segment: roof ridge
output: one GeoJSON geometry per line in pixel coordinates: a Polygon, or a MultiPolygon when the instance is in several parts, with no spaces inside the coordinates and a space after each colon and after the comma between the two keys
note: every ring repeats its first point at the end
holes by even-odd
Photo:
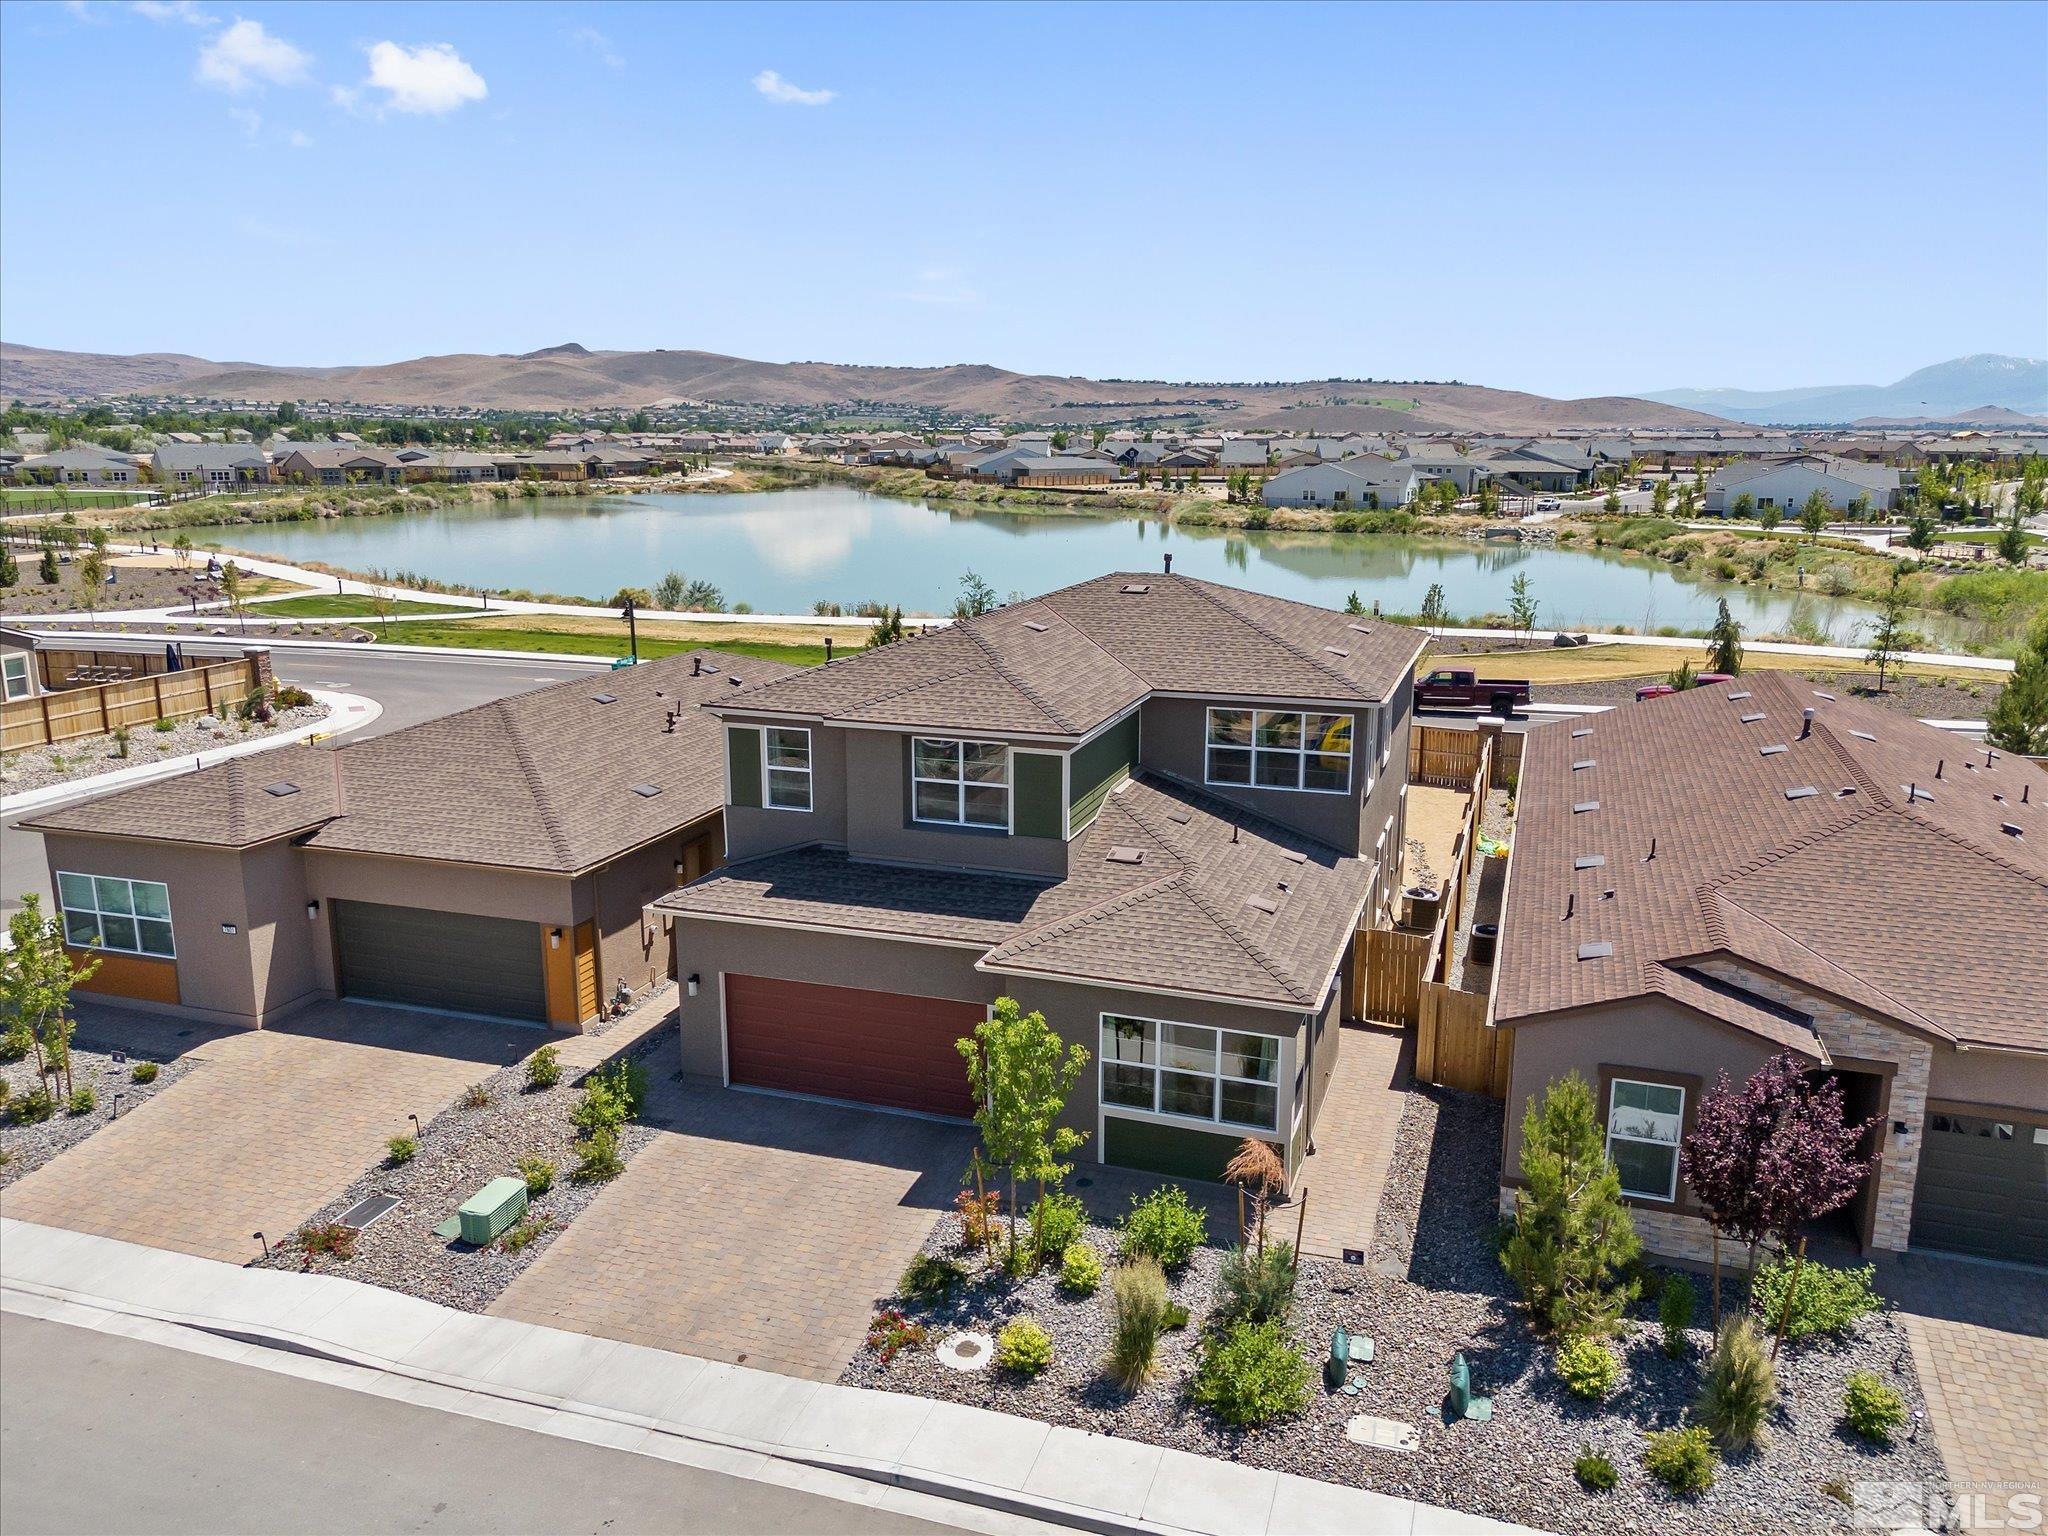
{"type": "MultiPolygon", "coordinates": [[[[1716,891],[1713,899],[1740,908],[1748,919],[1767,928],[1801,953],[1810,956],[1830,973],[1840,973],[1850,977],[1873,992],[1884,997],[1900,1010],[1902,1018],[1916,1022],[1931,1032],[1952,1040],[1956,1038],[1953,1031],[1922,1013],[1870,978],[1849,970],[1787,931],[1782,926],[1750,908],[1728,893],[1716,891]]],[[[1721,947],[1739,955],[1734,943],[1724,937],[1721,947]]],[[[1775,969],[1766,962],[1753,957],[1743,956],[1752,963],[1775,969]]]]}
{"type": "Polygon", "coordinates": [[[992,642],[980,633],[977,620],[957,626],[982,652],[996,672],[1020,694],[1038,708],[1045,717],[1065,732],[1077,734],[1080,729],[1070,718],[1053,706],[1003,661],[992,642]]]}
{"type": "Polygon", "coordinates": [[[1219,589],[1213,589],[1210,584],[1193,578],[1181,577],[1182,581],[1213,606],[1222,610],[1340,684],[1354,698],[1364,693],[1358,683],[1272,630],[1251,615],[1223,599],[1219,589]]]}
{"type": "MultiPolygon", "coordinates": [[[[1143,688],[1148,698],[1155,686],[1151,678],[1140,674],[1127,662],[1099,641],[1069,615],[1055,607],[1047,609],[1067,629],[1093,649],[1101,653],[1108,662],[1143,688]]],[[[1044,604],[1050,593],[1018,605],[1018,610],[1044,604]]]]}
{"type": "Polygon", "coordinates": [[[509,701],[500,699],[492,705],[502,711],[501,721],[511,745],[513,755],[534,802],[556,858],[564,864],[572,863],[572,855],[567,838],[553,805],[546,792],[544,779],[534,762],[517,720],[510,711],[503,708],[509,701]]]}
{"type": "Polygon", "coordinates": [[[1998,866],[2027,881],[2048,890],[2048,876],[2013,863],[2000,851],[1979,844],[1972,839],[1902,805],[1890,804],[1886,808],[1909,824],[1923,829],[1998,866]]]}
{"type": "Polygon", "coordinates": [[[1194,872],[1190,871],[1177,877],[1173,883],[1178,884],[1193,903],[1296,1000],[1306,1004],[1313,1001],[1306,992],[1256,940],[1242,930],[1211,903],[1192,877],[1194,872]]]}
{"type": "Polygon", "coordinates": [[[1015,934],[990,948],[984,958],[1007,952],[1016,952],[1040,941],[1069,933],[1100,919],[1124,904],[1161,891],[1183,877],[1185,870],[1177,871],[1112,893],[1076,911],[1015,934]]]}

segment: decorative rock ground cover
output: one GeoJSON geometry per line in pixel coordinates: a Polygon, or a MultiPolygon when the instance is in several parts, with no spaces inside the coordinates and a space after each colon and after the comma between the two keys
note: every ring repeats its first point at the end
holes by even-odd
{"type": "MultiPolygon", "coordinates": [[[[113,1121],[117,1112],[124,1117],[183,1076],[193,1063],[186,1057],[165,1060],[90,1048],[74,1040],[71,1047],[73,1088],[93,1087],[97,1106],[85,1115],[70,1115],[61,1102],[50,1118],[35,1124],[21,1124],[10,1113],[14,1100],[35,1086],[38,1076],[34,1055],[0,1066],[0,1076],[9,1086],[7,1106],[0,1106],[0,1189],[15,1182],[113,1121]],[[150,1082],[134,1081],[134,1064],[147,1060],[158,1069],[150,1082]]],[[[61,1085],[61,1078],[49,1078],[53,1095],[61,1085]]]]}
{"type": "Polygon", "coordinates": [[[111,735],[96,735],[8,753],[0,764],[0,783],[10,795],[137,766],[193,756],[205,751],[258,739],[320,721],[329,713],[324,706],[315,703],[275,712],[271,721],[264,723],[207,715],[176,722],[166,732],[146,723],[130,728],[126,756],[121,755],[117,738],[111,735]]]}
{"type": "MultiPolygon", "coordinates": [[[[931,1396],[1318,1478],[1561,1532],[1801,1532],[1853,1529],[1849,1498],[1858,1482],[1917,1482],[1945,1493],[1946,1482],[1931,1434],[1874,1450],[1840,1427],[1841,1394],[1850,1371],[1871,1369],[1902,1391],[1910,1411],[1923,1408],[1903,1331],[1887,1316],[1868,1317],[1843,1341],[1788,1345],[1779,1367],[1782,1400],[1765,1449],[1723,1465],[1712,1490],[1695,1499],[1674,1498],[1642,1470],[1646,1434],[1679,1423],[1696,1395],[1709,1336],[1705,1280],[1686,1358],[1664,1357],[1652,1302],[1641,1303],[1612,1345],[1624,1368],[1614,1397],[1596,1406],[1570,1397],[1555,1374],[1550,1347],[1530,1332],[1496,1256],[1495,1198],[1503,1109],[1484,1097],[1427,1088],[1409,1094],[1367,1267],[1305,1261],[1291,1318],[1296,1343],[1318,1368],[1337,1324],[1375,1341],[1376,1360],[1351,1370],[1359,1395],[1327,1394],[1317,1381],[1304,1414],[1255,1431],[1226,1428],[1188,1400],[1186,1393],[1221,1251],[1204,1247],[1172,1282],[1173,1299],[1191,1312],[1189,1328],[1164,1336],[1156,1382],[1130,1395],[1112,1388],[1097,1370],[1110,1333],[1103,1295],[1076,1300],[1060,1292],[1056,1266],[1018,1283],[984,1271],[935,1304],[885,1298],[928,1332],[885,1366],[872,1351],[858,1356],[842,1378],[846,1383],[931,1396]],[[963,1327],[990,1334],[1022,1315],[1034,1317],[1054,1338],[1054,1362],[1036,1379],[1022,1380],[996,1369],[961,1374],[938,1363],[932,1346],[963,1327]],[[1449,1362],[1463,1351],[1477,1392],[1494,1400],[1490,1422],[1445,1422],[1449,1362]],[[1360,1414],[1414,1427],[1419,1442],[1413,1452],[1352,1443],[1345,1425],[1360,1414]],[[1581,1489],[1571,1464],[1586,1446],[1607,1455],[1620,1473],[1618,1487],[1604,1494],[1581,1489]]],[[[958,1219],[946,1217],[925,1250],[960,1259],[958,1219]]],[[[1109,1258],[1116,1235],[1092,1214],[1083,1239],[1109,1258]]],[[[1292,1211],[1275,1211],[1268,1235],[1292,1235],[1292,1211]]],[[[1211,1240],[1231,1239],[1212,1222],[1211,1240]]]]}
{"type": "MultiPolygon", "coordinates": [[[[462,1310],[483,1311],[605,1189],[605,1183],[578,1183],[572,1176],[578,1158],[571,1145],[580,1136],[570,1119],[583,1079],[567,1074],[551,1089],[530,1089],[523,1060],[497,1070],[479,1083],[489,1102],[469,1108],[467,1090],[426,1124],[413,1159],[402,1165],[376,1164],[355,1180],[344,1193],[306,1218],[299,1231],[330,1223],[366,1196],[392,1195],[399,1203],[357,1235],[352,1258],[305,1253],[296,1235],[272,1244],[270,1257],[252,1266],[331,1273],[462,1310]],[[479,1249],[433,1231],[492,1178],[519,1175],[519,1159],[530,1154],[555,1164],[554,1182],[548,1192],[530,1197],[526,1221],[545,1223],[526,1245],[513,1249],[503,1240],[479,1249]]],[[[624,1053],[655,1072],[677,1054],[676,1026],[671,1023],[642,1037],[624,1053]]],[[[643,1124],[629,1121],[619,1137],[620,1156],[626,1162],[657,1133],[643,1124]]]]}

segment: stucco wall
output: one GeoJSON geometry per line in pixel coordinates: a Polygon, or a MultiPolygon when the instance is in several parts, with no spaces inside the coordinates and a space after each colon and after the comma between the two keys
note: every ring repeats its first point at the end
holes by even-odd
{"type": "Polygon", "coordinates": [[[688,846],[702,837],[714,845],[719,839],[719,816],[715,816],[613,861],[579,881],[591,885],[591,911],[598,931],[601,1004],[607,1006],[621,978],[637,993],[665,981],[670,973],[672,937],[658,921],[650,925],[643,920],[646,905],[682,884],[676,866],[685,862],[688,846]]]}
{"type": "Polygon", "coordinates": [[[847,779],[846,840],[849,851],[859,857],[946,867],[999,869],[1059,878],[1066,874],[1067,843],[1061,838],[1011,836],[1001,831],[913,824],[910,820],[909,736],[875,729],[846,732],[845,750],[847,779]]]}
{"type": "Polygon", "coordinates": [[[1205,788],[1211,794],[1300,831],[1349,854],[1358,854],[1366,773],[1361,744],[1369,739],[1368,710],[1352,710],[1354,751],[1352,782],[1348,794],[1279,790],[1252,786],[1204,785],[1207,718],[1205,700],[1152,697],[1142,706],[1141,761],[1145,767],[1205,788]]]}
{"type": "Polygon", "coordinates": [[[1961,1052],[1936,1047],[1931,1055],[1929,1092],[1930,1099],[2000,1106],[2048,1113],[2048,1057],[1984,1051],[1961,1052]]]}
{"type": "MultiPolygon", "coordinates": [[[[846,841],[846,730],[815,724],[811,729],[813,809],[809,812],[729,805],[725,826],[726,847],[731,860],[748,858],[785,848],[817,844],[843,846],[846,841]]],[[[776,722],[734,716],[726,723],[758,730],[776,722]]]]}

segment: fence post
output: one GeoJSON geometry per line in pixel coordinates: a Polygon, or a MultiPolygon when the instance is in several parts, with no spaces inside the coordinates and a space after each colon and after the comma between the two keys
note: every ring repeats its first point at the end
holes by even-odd
{"type": "Polygon", "coordinates": [[[165,709],[162,686],[161,674],[151,674],[151,679],[156,711],[156,718],[161,719],[165,718],[165,709]]]}

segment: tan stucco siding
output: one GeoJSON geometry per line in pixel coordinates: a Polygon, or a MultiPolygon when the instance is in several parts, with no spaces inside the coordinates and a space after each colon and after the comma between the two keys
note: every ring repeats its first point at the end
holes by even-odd
{"type": "MultiPolygon", "coordinates": [[[[847,786],[846,731],[837,727],[811,724],[813,810],[807,812],[747,806],[728,806],[724,830],[725,845],[732,860],[746,859],[781,849],[816,844],[844,846],[847,840],[846,811],[847,786]]],[[[726,724],[758,731],[778,722],[734,716],[726,724]]]]}
{"type": "MultiPolygon", "coordinates": [[[[1209,793],[1309,835],[1351,855],[1359,853],[1365,785],[1370,771],[1363,745],[1369,738],[1369,711],[1353,711],[1354,758],[1350,790],[1346,795],[1227,785],[1204,786],[1208,701],[1154,696],[1146,700],[1141,711],[1141,761],[1145,767],[1206,789],[1209,793]]],[[[1405,777],[1405,756],[1388,778],[1405,777]]]]}
{"type": "MultiPolygon", "coordinates": [[[[846,841],[850,853],[860,857],[947,867],[1001,869],[1062,879],[1067,871],[1067,844],[1060,838],[1010,836],[1001,831],[915,824],[910,821],[909,736],[879,729],[847,731],[845,745],[847,782],[846,841]]],[[[992,736],[960,733],[974,739],[1000,739],[992,736]]]]}
{"type": "Polygon", "coordinates": [[[1961,1052],[1937,1047],[1932,1054],[1928,1095],[1932,1100],[2000,1106],[2048,1113],[2048,1057],[1984,1051],[1961,1052]]]}
{"type": "Polygon", "coordinates": [[[671,937],[658,919],[650,924],[644,912],[648,904],[684,882],[677,866],[702,868],[720,838],[719,817],[715,816],[626,855],[581,878],[592,885],[591,904],[596,921],[606,1003],[621,978],[637,993],[666,980],[671,970],[671,937]],[[693,844],[698,845],[694,861],[689,855],[693,844]]]}

